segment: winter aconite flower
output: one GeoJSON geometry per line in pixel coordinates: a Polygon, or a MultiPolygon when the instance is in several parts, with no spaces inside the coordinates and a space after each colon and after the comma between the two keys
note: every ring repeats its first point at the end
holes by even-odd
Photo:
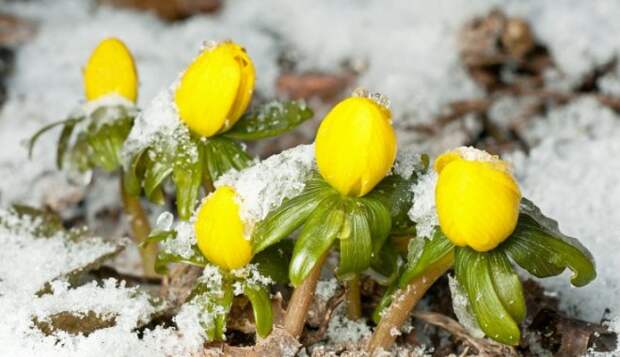
{"type": "Polygon", "coordinates": [[[342,194],[348,196],[361,197],[370,191],[377,183],[383,179],[390,170],[395,160],[397,148],[396,137],[394,130],[391,125],[391,112],[387,107],[369,97],[355,96],[344,100],[334,107],[327,115],[319,128],[316,139],[316,160],[320,173],[327,182],[342,194]]]}
{"type": "Polygon", "coordinates": [[[117,94],[135,103],[137,98],[137,73],[135,67],[133,58],[130,52],[123,42],[116,38],[109,38],[100,42],[91,55],[83,71],[84,81],[84,87],[86,98],[91,101],[110,94],[117,94]]]}
{"type": "Polygon", "coordinates": [[[519,215],[519,206],[521,198],[521,194],[517,183],[510,172],[508,164],[497,157],[473,148],[459,148],[441,155],[435,162],[435,169],[439,175],[436,188],[436,203],[439,220],[442,231],[456,246],[468,246],[479,252],[490,251],[502,242],[514,231],[519,215]]]}
{"type": "Polygon", "coordinates": [[[239,268],[248,264],[252,257],[252,251],[250,242],[245,236],[245,227],[239,213],[239,206],[236,200],[236,193],[231,187],[221,186],[206,199],[198,211],[195,226],[195,230],[198,247],[208,260],[222,268],[228,270],[239,268]]]}
{"type": "Polygon", "coordinates": [[[237,44],[229,41],[220,43],[203,51],[188,68],[182,77],[175,94],[175,101],[180,117],[187,126],[195,132],[205,137],[209,137],[227,130],[235,124],[246,110],[251,100],[255,81],[255,69],[252,61],[243,48],[237,44]]]}

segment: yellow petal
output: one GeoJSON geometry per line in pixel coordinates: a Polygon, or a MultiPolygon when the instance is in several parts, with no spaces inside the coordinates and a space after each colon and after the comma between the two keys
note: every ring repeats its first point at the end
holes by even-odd
{"type": "Polygon", "coordinates": [[[249,263],[252,257],[251,244],[244,236],[244,224],[239,215],[239,207],[235,197],[236,193],[232,188],[225,186],[219,188],[206,199],[199,209],[195,225],[195,229],[198,247],[203,254],[210,262],[228,270],[242,267],[249,263]]]}
{"type": "Polygon", "coordinates": [[[209,137],[227,130],[238,121],[249,105],[255,84],[255,69],[252,61],[242,47],[231,42],[223,42],[212,48],[205,49],[186,70],[182,77],[175,94],[175,100],[181,119],[191,130],[205,137],[209,137]]]}
{"type": "Polygon", "coordinates": [[[521,194],[517,183],[507,168],[507,164],[500,160],[494,161],[487,161],[465,160],[458,153],[450,152],[439,157],[434,164],[439,175],[436,188],[436,204],[440,225],[443,232],[453,243],[459,246],[468,246],[478,251],[487,251],[493,249],[508,237],[514,230],[518,219],[521,194]]]}
{"type": "Polygon", "coordinates": [[[351,97],[337,104],[326,116],[320,126],[316,138],[315,147],[317,164],[321,174],[327,182],[344,195],[361,197],[373,189],[375,185],[385,177],[390,170],[395,160],[397,148],[396,136],[390,122],[390,113],[388,109],[370,99],[361,97],[351,97]]]}
{"type": "Polygon", "coordinates": [[[123,42],[115,38],[109,38],[102,41],[93,51],[83,71],[85,96],[89,101],[94,100],[100,97],[114,93],[122,96],[135,103],[137,98],[137,74],[133,58],[130,52],[123,42]]]}

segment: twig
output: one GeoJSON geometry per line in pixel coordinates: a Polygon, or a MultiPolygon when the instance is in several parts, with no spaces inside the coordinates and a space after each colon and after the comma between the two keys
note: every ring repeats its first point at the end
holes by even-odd
{"type": "Polygon", "coordinates": [[[326,332],[332,317],[336,309],[345,299],[345,291],[340,291],[339,293],[333,296],[327,301],[323,319],[321,322],[319,329],[315,332],[307,335],[304,341],[304,345],[308,346],[318,342],[323,338],[326,332]]]}
{"type": "Polygon", "coordinates": [[[463,326],[453,319],[443,314],[432,312],[423,312],[419,311],[414,313],[414,317],[432,325],[442,328],[449,332],[456,338],[462,341],[477,350],[479,356],[519,356],[512,347],[501,344],[492,340],[476,338],[470,335],[463,326]]]}

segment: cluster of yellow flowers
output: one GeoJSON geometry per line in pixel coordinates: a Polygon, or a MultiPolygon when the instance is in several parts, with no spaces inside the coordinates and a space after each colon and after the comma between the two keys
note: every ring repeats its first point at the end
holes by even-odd
{"type": "MultiPolygon", "coordinates": [[[[436,188],[436,204],[441,230],[457,246],[469,246],[479,252],[493,249],[510,235],[516,226],[521,196],[519,188],[506,163],[485,153],[472,158],[455,149],[437,158],[434,167],[439,176],[436,188]]],[[[372,190],[390,171],[395,160],[397,149],[396,135],[392,126],[390,109],[373,99],[361,96],[353,96],[337,104],[324,118],[318,130],[315,145],[317,166],[324,179],[344,196],[362,197],[372,190]]],[[[182,76],[175,93],[175,102],[181,119],[193,131],[206,137],[224,132],[237,122],[249,105],[254,88],[256,74],[252,60],[241,46],[231,42],[224,42],[205,49],[190,65],[182,76]]],[[[196,229],[200,250],[213,262],[228,269],[238,268],[248,263],[252,255],[233,188],[222,187],[212,194],[199,209],[196,229]]],[[[134,102],[137,98],[137,76],[133,59],[127,47],[117,38],[103,40],[92,54],[84,70],[85,93],[88,100],[94,100],[111,93],[116,93],[134,102]]]]}

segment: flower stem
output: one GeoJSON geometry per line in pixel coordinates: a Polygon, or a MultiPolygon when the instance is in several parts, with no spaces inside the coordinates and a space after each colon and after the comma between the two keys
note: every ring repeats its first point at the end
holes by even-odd
{"type": "Polygon", "coordinates": [[[290,334],[296,338],[299,338],[304,328],[308,310],[313,299],[317,284],[320,277],[321,269],[327,256],[328,252],[325,252],[317,261],[314,267],[309,274],[300,285],[296,287],[289,302],[284,323],[284,329],[290,334]]]}
{"type": "MultiPolygon", "coordinates": [[[[139,197],[129,194],[124,187],[123,176],[121,172],[120,189],[124,212],[130,216],[130,221],[132,237],[135,243],[138,244],[146,240],[150,232],[150,225],[147,217],[139,197]]],[[[144,275],[148,277],[158,276],[154,269],[158,248],[157,243],[152,243],[139,248],[143,267],[144,275]]]]}
{"type": "Polygon", "coordinates": [[[411,280],[406,287],[398,290],[394,293],[392,303],[385,311],[368,344],[368,349],[371,354],[380,349],[387,349],[393,344],[398,334],[393,333],[394,329],[399,329],[410,316],[411,312],[418,302],[437,279],[443,275],[447,270],[451,268],[454,259],[453,254],[449,254],[434,264],[428,267],[425,273],[411,280]]]}
{"type": "Polygon", "coordinates": [[[346,282],[346,297],[347,317],[351,320],[356,320],[360,319],[362,314],[361,309],[361,297],[360,282],[359,275],[356,274],[352,279],[346,282]]]}

